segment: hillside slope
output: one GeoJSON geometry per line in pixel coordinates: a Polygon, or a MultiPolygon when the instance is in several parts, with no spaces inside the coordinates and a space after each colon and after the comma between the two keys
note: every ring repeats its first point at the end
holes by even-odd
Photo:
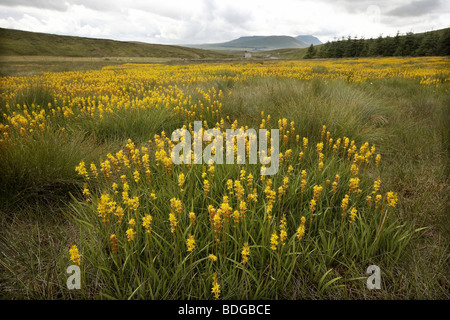
{"type": "Polygon", "coordinates": [[[172,45],[149,44],[145,43],[118,41],[112,40],[47,34],[0,28],[0,56],[13,56],[17,55],[28,56],[58,56],[81,57],[156,57],[179,58],[197,59],[206,58],[224,58],[228,56],[227,54],[194,48],[190,48],[172,45]]]}

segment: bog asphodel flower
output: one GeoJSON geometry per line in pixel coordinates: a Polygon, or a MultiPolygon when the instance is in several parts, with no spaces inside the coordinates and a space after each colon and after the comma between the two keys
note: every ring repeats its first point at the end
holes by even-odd
{"type": "Polygon", "coordinates": [[[371,192],[374,194],[378,192],[380,188],[381,183],[381,179],[379,177],[374,183],[374,190],[371,192]]]}
{"type": "Polygon", "coordinates": [[[115,234],[112,234],[110,237],[110,239],[111,251],[113,255],[116,255],[118,251],[118,241],[115,234]]]}
{"type": "Polygon", "coordinates": [[[276,250],[278,245],[278,241],[279,237],[278,238],[277,232],[275,229],[271,236],[270,242],[271,246],[271,250],[275,251],[276,250]]]}
{"type": "Polygon", "coordinates": [[[305,232],[305,222],[306,220],[304,216],[301,217],[301,222],[299,228],[297,230],[297,238],[300,242],[303,237],[305,232]]]}
{"type": "Polygon", "coordinates": [[[337,190],[339,184],[340,176],[337,174],[336,173],[335,180],[332,185],[333,187],[333,192],[334,194],[338,191],[337,190]]]}
{"type": "Polygon", "coordinates": [[[212,261],[214,262],[218,260],[217,256],[213,254],[209,254],[208,258],[212,261]]]}
{"type": "Polygon", "coordinates": [[[195,240],[193,235],[191,234],[189,234],[187,241],[186,239],[187,250],[188,252],[192,252],[195,248],[195,240]]]}
{"type": "Polygon", "coordinates": [[[210,189],[210,184],[208,180],[206,178],[203,183],[203,189],[205,193],[209,193],[210,189]]]}
{"type": "Polygon", "coordinates": [[[170,213],[169,216],[169,220],[171,228],[171,232],[174,233],[177,225],[177,220],[174,213],[170,213]]]}
{"type": "Polygon", "coordinates": [[[354,222],[357,214],[357,210],[354,206],[354,209],[353,207],[350,213],[350,220],[349,222],[350,224],[354,222]]]}
{"type": "Polygon", "coordinates": [[[147,234],[151,232],[151,228],[152,216],[150,214],[146,214],[142,219],[143,221],[142,225],[145,229],[147,234]]]}
{"type": "Polygon", "coordinates": [[[194,212],[189,212],[189,217],[191,225],[195,225],[195,220],[196,216],[194,212]]]}
{"type": "Polygon", "coordinates": [[[356,177],[350,179],[349,188],[349,193],[353,193],[354,192],[359,193],[362,191],[359,189],[359,185],[360,179],[356,177]]]}
{"type": "Polygon", "coordinates": [[[178,177],[178,184],[180,188],[181,192],[183,192],[184,191],[183,186],[185,182],[185,177],[183,173],[180,173],[178,177]]]}
{"type": "Polygon", "coordinates": [[[89,175],[87,171],[85,166],[85,162],[83,161],[81,161],[78,166],[76,166],[75,170],[76,170],[78,174],[82,175],[86,180],[89,180],[89,175]]]}
{"type": "Polygon", "coordinates": [[[382,200],[382,195],[378,194],[377,196],[376,194],[375,201],[375,208],[378,208],[382,200]]]}
{"type": "Polygon", "coordinates": [[[302,170],[301,174],[302,178],[301,183],[301,193],[304,194],[306,190],[306,174],[307,176],[306,170],[302,170]]]}
{"type": "Polygon", "coordinates": [[[381,154],[377,154],[376,157],[376,167],[378,167],[381,160],[381,154]]]}
{"type": "Polygon", "coordinates": [[[72,244],[69,250],[70,257],[71,261],[75,263],[78,266],[80,266],[81,262],[81,256],[79,253],[77,246],[74,244],[72,244]]]}
{"type": "Polygon", "coordinates": [[[313,196],[314,200],[318,201],[320,199],[323,188],[321,185],[315,185],[313,188],[313,196]]]}
{"type": "Polygon", "coordinates": [[[346,194],[342,200],[341,205],[342,211],[342,215],[343,217],[346,213],[347,207],[348,209],[349,200],[349,196],[346,194]]]}
{"type": "Polygon", "coordinates": [[[248,245],[248,242],[245,242],[243,248],[241,252],[242,256],[242,264],[244,264],[245,265],[248,261],[248,257],[250,253],[250,249],[248,245]]]}
{"type": "Polygon", "coordinates": [[[128,242],[130,242],[134,240],[134,235],[135,237],[136,233],[133,229],[134,228],[128,228],[126,232],[126,234],[128,242]]]}
{"type": "Polygon", "coordinates": [[[287,223],[285,214],[283,214],[281,219],[280,222],[280,240],[282,247],[283,245],[284,247],[287,236],[287,227],[286,225],[287,223]]]}
{"type": "Polygon", "coordinates": [[[310,211],[313,213],[316,209],[316,202],[313,198],[310,203],[310,211]]]}
{"type": "Polygon", "coordinates": [[[136,183],[138,183],[140,179],[140,175],[138,170],[135,170],[133,174],[134,179],[136,183]]]}
{"type": "Polygon", "coordinates": [[[98,173],[97,168],[95,164],[96,163],[91,163],[90,167],[92,172],[96,178],[98,177],[98,173]]]}
{"type": "Polygon", "coordinates": [[[398,194],[391,191],[388,191],[386,195],[388,205],[391,207],[395,207],[397,203],[398,199],[398,194]]]}
{"type": "Polygon", "coordinates": [[[214,272],[213,277],[212,293],[213,293],[216,300],[219,299],[221,291],[220,290],[220,285],[218,283],[217,278],[217,274],[218,273],[214,272]]]}

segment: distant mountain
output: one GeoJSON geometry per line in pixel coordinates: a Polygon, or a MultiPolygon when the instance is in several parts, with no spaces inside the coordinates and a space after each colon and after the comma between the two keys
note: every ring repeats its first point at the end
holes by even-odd
{"type": "Polygon", "coordinates": [[[308,44],[319,45],[323,43],[316,37],[311,35],[310,35],[299,35],[296,37],[295,38],[308,44]]]}
{"type": "Polygon", "coordinates": [[[309,46],[311,44],[290,36],[246,36],[226,42],[220,43],[205,44],[195,45],[184,45],[184,46],[196,48],[215,50],[229,50],[252,51],[262,51],[279,49],[290,48],[304,48],[309,46]]]}

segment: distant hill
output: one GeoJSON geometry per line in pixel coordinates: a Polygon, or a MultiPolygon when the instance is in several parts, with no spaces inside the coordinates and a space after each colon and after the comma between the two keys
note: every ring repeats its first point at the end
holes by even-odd
{"type": "Polygon", "coordinates": [[[246,36],[226,42],[220,43],[203,44],[195,45],[184,45],[189,47],[206,49],[215,50],[229,50],[252,51],[262,51],[279,49],[288,48],[307,48],[310,44],[294,37],[286,36],[246,36]]]}
{"type": "Polygon", "coordinates": [[[306,43],[309,45],[311,44],[315,45],[319,45],[323,43],[316,37],[311,35],[299,35],[295,38],[306,43]]]}
{"type": "Polygon", "coordinates": [[[176,58],[198,59],[209,58],[225,58],[229,56],[225,53],[213,52],[213,51],[170,45],[151,44],[138,42],[131,42],[110,40],[70,36],[65,36],[0,28],[0,56],[13,56],[17,55],[28,56],[58,56],[81,57],[153,57],[176,58]]]}

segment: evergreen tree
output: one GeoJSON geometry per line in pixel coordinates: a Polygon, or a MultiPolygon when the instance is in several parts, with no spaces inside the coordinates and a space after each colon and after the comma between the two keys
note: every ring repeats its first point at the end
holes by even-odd
{"type": "Polygon", "coordinates": [[[304,57],[306,59],[310,59],[315,57],[316,53],[316,49],[315,49],[313,44],[311,44],[307,51],[307,52],[304,57]]]}
{"type": "Polygon", "coordinates": [[[447,28],[442,32],[438,41],[437,48],[437,54],[440,55],[450,55],[450,28],[447,28]]]}

